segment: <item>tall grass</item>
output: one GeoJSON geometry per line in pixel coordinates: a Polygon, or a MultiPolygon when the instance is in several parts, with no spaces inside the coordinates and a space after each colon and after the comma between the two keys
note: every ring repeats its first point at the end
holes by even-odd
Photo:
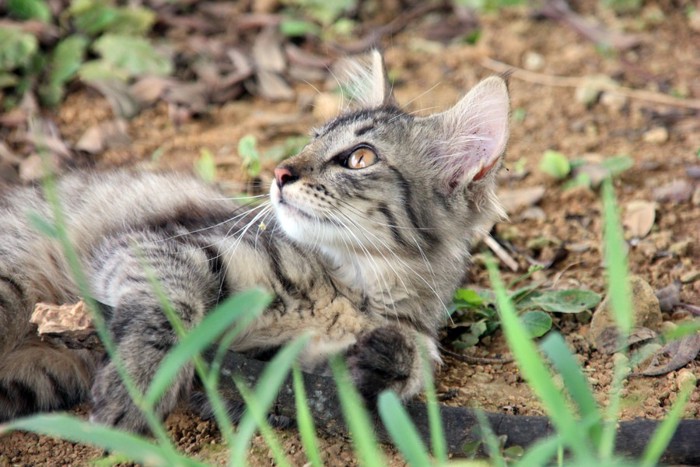
{"type": "MultiPolygon", "coordinates": [[[[216,418],[229,449],[229,465],[246,465],[250,442],[256,430],[260,431],[278,466],[291,464],[274,430],[269,426],[266,415],[309,337],[303,336],[283,348],[267,366],[254,388],[239,379],[234,380],[248,409],[235,430],[226,416],[225,404],[216,391],[221,375],[218,371],[227,348],[235,338],[269,303],[270,297],[262,291],[242,292],[214,310],[196,328],[185,330],[167,299],[156,280],[153,286],[175,328],[180,330],[180,341],[166,356],[145,394],[140,394],[124,369],[100,315],[95,314],[95,323],[107,350],[118,367],[131,396],[142,411],[155,436],[152,440],[106,427],[96,426],[72,416],[60,414],[37,415],[13,421],[0,428],[0,434],[15,430],[25,430],[101,447],[115,454],[115,459],[127,459],[147,465],[190,466],[203,464],[176,451],[154,409],[158,400],[182,366],[193,362],[214,408],[216,418]],[[202,350],[219,341],[214,361],[207,365],[199,356],[202,350]]],[[[519,319],[511,302],[495,262],[487,260],[487,267],[496,298],[504,336],[522,374],[547,413],[555,429],[554,435],[533,444],[515,464],[526,466],[552,465],[620,465],[627,462],[615,456],[614,450],[622,383],[628,372],[627,358],[617,359],[608,407],[604,410],[597,404],[583,371],[559,334],[552,332],[537,345],[519,319]]],[[[425,444],[397,396],[388,391],[378,398],[378,413],[392,440],[409,465],[443,465],[448,463],[446,444],[430,367],[421,347],[430,431],[430,447],[425,444]]],[[[611,182],[607,180],[602,189],[604,220],[604,249],[608,275],[608,293],[621,338],[625,339],[631,329],[632,313],[624,245],[611,182]]],[[[358,462],[366,466],[382,466],[386,462],[373,430],[372,418],[350,380],[344,362],[336,357],[331,362],[343,413],[349,428],[358,462]]],[[[60,241],[86,301],[92,305],[78,259],[69,241],[53,180],[46,183],[46,195],[53,208],[54,223],[38,218],[34,224],[60,241]]],[[[687,381],[668,415],[649,442],[640,465],[649,466],[658,462],[677,426],[695,381],[687,381]]],[[[300,371],[295,368],[293,375],[298,424],[303,446],[312,467],[323,465],[300,371]]],[[[483,414],[479,414],[482,435],[493,465],[507,465],[496,437],[483,414]]]]}

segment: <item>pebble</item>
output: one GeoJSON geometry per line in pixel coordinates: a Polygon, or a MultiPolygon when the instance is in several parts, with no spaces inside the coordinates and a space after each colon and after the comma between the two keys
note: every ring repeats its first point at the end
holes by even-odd
{"type": "Polygon", "coordinates": [[[678,203],[688,201],[693,194],[693,187],[687,180],[676,180],[661,186],[653,190],[653,196],[656,201],[665,202],[676,202],[678,203]]]}
{"type": "Polygon", "coordinates": [[[528,70],[533,71],[538,71],[544,68],[545,64],[545,59],[540,53],[529,51],[525,53],[523,60],[523,67],[528,70]]]}
{"type": "Polygon", "coordinates": [[[669,134],[667,129],[663,127],[656,127],[649,130],[643,134],[643,140],[648,143],[659,144],[667,142],[669,138],[669,134]]]}
{"type": "Polygon", "coordinates": [[[677,256],[686,256],[692,251],[693,247],[693,241],[689,239],[685,239],[671,244],[669,248],[669,252],[677,256]]]}
{"type": "Polygon", "coordinates": [[[697,376],[691,370],[687,369],[682,369],[678,372],[676,380],[679,389],[680,391],[685,384],[690,384],[694,385],[697,384],[697,376]]]}
{"type": "Polygon", "coordinates": [[[694,192],[692,196],[691,201],[694,206],[700,206],[700,187],[697,187],[694,192]]]}
{"type": "Polygon", "coordinates": [[[700,279],[700,270],[696,269],[683,274],[679,278],[681,282],[685,284],[694,282],[700,279]]]}

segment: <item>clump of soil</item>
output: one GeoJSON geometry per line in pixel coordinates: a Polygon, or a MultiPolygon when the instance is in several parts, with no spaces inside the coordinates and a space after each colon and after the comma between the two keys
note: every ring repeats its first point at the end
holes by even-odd
{"type": "MultiPolygon", "coordinates": [[[[597,191],[586,188],[567,190],[537,169],[544,150],[555,149],[571,158],[596,162],[620,154],[631,156],[635,165],[615,179],[615,189],[622,211],[633,200],[656,202],[655,221],[648,235],[628,241],[630,269],[657,290],[681,280],[680,301],[700,306],[700,236],[700,183],[697,174],[700,127],[698,111],[607,93],[586,102],[578,99],[575,85],[553,85],[547,76],[582,77],[605,74],[627,87],[699,98],[697,31],[682,8],[667,6],[667,2],[647,3],[640,15],[617,16],[589,7],[582,13],[599,15],[610,28],[636,33],[640,40],[639,46],[619,52],[603,51],[564,24],[534,18],[523,10],[506,10],[481,17],[481,35],[476,45],[435,43],[415,34],[412,27],[393,38],[386,54],[398,101],[417,113],[429,113],[448,107],[481,78],[492,74],[487,58],[530,70],[531,75],[513,75],[510,80],[513,115],[511,134],[501,184],[505,190],[544,187],[542,201],[511,213],[510,221],[496,225],[494,235],[509,244],[520,271],[502,270],[507,281],[526,271],[532,259],[547,262],[561,245],[567,249],[567,256],[535,276],[554,287],[580,287],[604,293],[606,284],[601,242],[601,207],[597,191]],[[664,197],[654,190],[682,180],[685,189],[664,197]],[[663,21],[647,19],[662,15],[663,21]]],[[[237,141],[246,134],[255,134],[263,150],[282,143],[289,136],[307,133],[323,113],[312,106],[323,99],[311,86],[296,85],[299,102],[269,102],[257,97],[226,103],[201,118],[173,125],[166,105],[156,104],[128,122],[129,146],[107,151],[95,164],[100,167],[137,166],[191,170],[194,161],[205,147],[215,155],[218,179],[233,192],[247,184],[236,150],[237,141]]],[[[437,375],[438,393],[445,404],[480,407],[486,410],[521,415],[543,415],[543,410],[524,382],[514,363],[469,364],[448,356],[437,375]]],[[[0,463],[13,465],[82,464],[102,456],[100,450],[31,434],[13,433],[0,442],[0,463]]],[[[612,356],[596,350],[588,341],[589,323],[571,316],[554,316],[554,325],[574,351],[601,404],[605,406],[612,375],[612,356]]],[[[658,377],[632,377],[625,383],[622,418],[663,418],[677,396],[679,370],[658,377]]],[[[224,463],[226,456],[215,426],[185,411],[170,416],[167,427],[181,450],[208,461],[224,463]]],[[[56,113],[61,134],[73,143],[95,122],[112,118],[108,103],[88,89],[70,95],[56,113]]],[[[330,464],[352,465],[354,459],[347,441],[323,438],[321,442],[325,460],[330,464]]],[[[502,336],[498,331],[475,347],[473,354],[482,357],[507,354],[502,336]]],[[[290,429],[279,433],[294,464],[306,462],[297,434],[290,429]]],[[[256,438],[251,454],[252,465],[271,465],[271,455],[260,438],[256,438]]],[[[663,329],[692,318],[690,311],[678,308],[663,312],[663,329]]],[[[694,392],[683,416],[687,418],[700,418],[700,391],[694,392]]],[[[471,271],[470,284],[489,288],[487,275],[478,265],[471,271]]],[[[262,186],[271,180],[272,161],[263,161],[262,186]]],[[[700,377],[700,363],[695,359],[684,368],[700,377]]],[[[391,448],[392,463],[400,464],[391,448]]]]}

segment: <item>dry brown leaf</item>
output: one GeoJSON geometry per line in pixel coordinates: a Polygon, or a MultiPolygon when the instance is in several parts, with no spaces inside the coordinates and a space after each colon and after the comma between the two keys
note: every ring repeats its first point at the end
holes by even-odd
{"type": "Polygon", "coordinates": [[[623,223],[629,237],[634,238],[643,238],[647,236],[651,230],[655,222],[656,203],[640,200],[635,200],[627,203],[623,223]]]}
{"type": "Polygon", "coordinates": [[[293,100],[295,96],[294,91],[280,75],[266,70],[258,70],[257,75],[258,91],[261,96],[267,99],[275,101],[284,100],[293,100]]]}
{"type": "Polygon", "coordinates": [[[655,293],[659,301],[660,307],[662,312],[671,312],[673,308],[681,303],[680,298],[680,294],[681,286],[679,282],[674,282],[665,287],[657,290],[656,289],[655,293]]]}
{"type": "Polygon", "coordinates": [[[286,65],[286,60],[281,45],[281,39],[276,28],[267,28],[257,36],[252,49],[253,59],[258,70],[263,70],[271,72],[280,73],[284,72],[286,65]]]}
{"type": "Polygon", "coordinates": [[[111,149],[126,146],[132,142],[127,132],[127,125],[124,120],[120,119],[103,122],[92,126],[85,131],[76,145],[76,149],[88,152],[92,154],[97,154],[107,149],[111,149]]]}
{"type": "Polygon", "coordinates": [[[528,207],[534,205],[540,201],[544,195],[545,191],[545,186],[536,186],[532,187],[512,190],[504,189],[499,190],[498,196],[507,213],[511,214],[524,207],[528,207]]]}
{"type": "Polygon", "coordinates": [[[688,201],[691,197],[693,192],[693,188],[691,184],[684,180],[677,180],[666,184],[653,190],[653,196],[656,201],[663,202],[674,202],[678,203],[688,201]]]}
{"type": "Polygon", "coordinates": [[[43,303],[37,303],[32,314],[30,321],[38,326],[38,334],[60,333],[68,331],[80,331],[92,328],[92,319],[83,301],[81,301],[76,304],[58,305],[43,303]]]}
{"type": "Polygon", "coordinates": [[[137,80],[129,89],[129,93],[138,101],[143,104],[151,104],[157,100],[164,93],[166,89],[172,82],[172,80],[167,78],[155,76],[146,76],[137,80]]]}
{"type": "Polygon", "coordinates": [[[700,350],[700,332],[687,336],[680,340],[674,341],[666,345],[655,354],[651,362],[647,368],[640,373],[646,376],[656,376],[663,375],[680,368],[684,366],[696,358],[700,350]],[[666,356],[671,356],[670,360],[664,364],[660,363],[660,359],[666,356]]]}
{"type": "Polygon", "coordinates": [[[129,88],[126,83],[115,79],[107,80],[92,80],[88,84],[96,88],[108,101],[115,115],[120,117],[129,118],[133,117],[140,111],[140,107],[139,103],[131,93],[129,88]]]}
{"type": "Polygon", "coordinates": [[[630,334],[625,344],[620,345],[619,340],[619,331],[617,326],[608,326],[597,337],[595,344],[597,349],[607,354],[612,354],[619,351],[644,344],[657,339],[657,333],[649,328],[643,327],[634,328],[630,334]]]}

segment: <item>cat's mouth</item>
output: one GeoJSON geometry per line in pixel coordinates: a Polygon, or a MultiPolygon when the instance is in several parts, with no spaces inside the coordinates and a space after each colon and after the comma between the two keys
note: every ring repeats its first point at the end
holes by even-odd
{"type": "Polygon", "coordinates": [[[290,196],[284,196],[282,190],[277,187],[274,183],[271,189],[271,200],[278,213],[283,213],[286,215],[298,216],[308,220],[314,220],[316,217],[299,206],[290,199],[290,196]]]}

